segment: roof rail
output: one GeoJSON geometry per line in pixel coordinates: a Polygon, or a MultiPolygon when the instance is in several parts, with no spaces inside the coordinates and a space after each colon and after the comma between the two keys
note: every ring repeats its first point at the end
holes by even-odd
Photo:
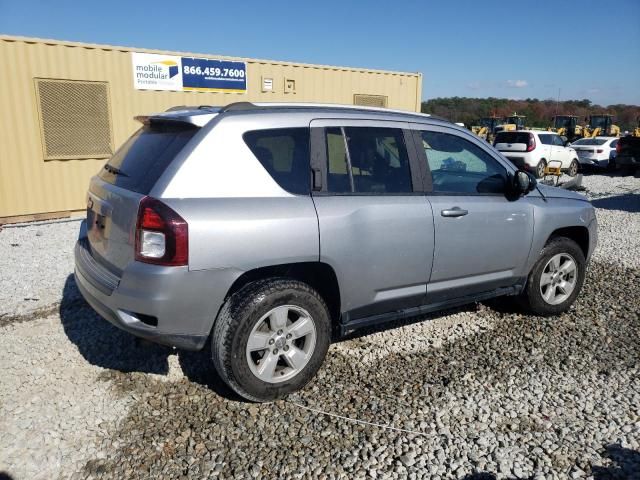
{"type": "Polygon", "coordinates": [[[183,105],[179,106],[173,106],[165,110],[165,112],[168,112],[182,110],[188,109],[190,107],[183,105]]]}
{"type": "Polygon", "coordinates": [[[243,111],[264,109],[271,108],[301,108],[329,108],[351,110],[368,111],[384,113],[394,113],[408,115],[412,115],[435,118],[440,118],[430,114],[394,109],[343,104],[319,103],[291,102],[235,102],[221,108],[220,113],[235,111],[243,111]]]}
{"type": "Polygon", "coordinates": [[[258,105],[250,102],[235,102],[222,107],[220,113],[232,111],[254,110],[258,108],[258,105]]]}

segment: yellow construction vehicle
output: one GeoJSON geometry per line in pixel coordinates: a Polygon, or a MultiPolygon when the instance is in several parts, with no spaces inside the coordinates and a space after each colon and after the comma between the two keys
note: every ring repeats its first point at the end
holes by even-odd
{"type": "Polygon", "coordinates": [[[506,118],[506,121],[504,126],[504,130],[508,131],[517,130],[521,130],[526,128],[525,124],[526,116],[520,115],[519,116],[515,111],[514,114],[506,118]]]}
{"type": "Polygon", "coordinates": [[[564,136],[571,142],[583,137],[584,135],[584,127],[578,124],[578,116],[572,115],[557,115],[552,118],[552,125],[551,130],[557,132],[559,135],[564,136]]]}
{"type": "Polygon", "coordinates": [[[490,143],[492,143],[496,132],[499,127],[504,123],[504,118],[494,115],[486,117],[481,118],[477,125],[471,127],[471,131],[476,135],[486,140],[490,143]]]}
{"type": "Polygon", "coordinates": [[[601,114],[597,115],[590,115],[588,118],[588,125],[584,129],[584,138],[591,138],[599,136],[611,136],[620,137],[620,128],[613,123],[613,115],[607,114],[601,114]]]}
{"type": "Polygon", "coordinates": [[[638,137],[640,137],[640,116],[638,116],[636,120],[637,121],[637,125],[635,129],[634,128],[633,136],[638,137]]]}

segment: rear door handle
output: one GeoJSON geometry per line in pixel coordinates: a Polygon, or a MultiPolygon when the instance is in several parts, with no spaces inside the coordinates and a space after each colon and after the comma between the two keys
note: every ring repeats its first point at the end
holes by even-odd
{"type": "Polygon", "coordinates": [[[468,210],[462,209],[458,207],[454,207],[450,209],[446,209],[441,211],[441,215],[444,217],[459,217],[464,216],[468,214],[468,210]]]}

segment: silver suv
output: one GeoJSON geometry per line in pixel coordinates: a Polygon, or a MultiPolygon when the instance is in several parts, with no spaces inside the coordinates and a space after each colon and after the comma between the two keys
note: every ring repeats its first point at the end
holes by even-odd
{"type": "Polygon", "coordinates": [[[187,349],[201,349],[210,340],[214,367],[233,390],[247,399],[268,402],[303,387],[320,368],[331,340],[363,327],[500,296],[513,296],[533,314],[553,316],[570,308],[583,284],[587,262],[598,241],[594,207],[579,194],[538,184],[530,174],[518,170],[495,149],[455,124],[426,115],[388,110],[325,105],[236,103],[225,107],[182,108],[137,119],[143,124],[92,180],[89,188],[87,217],[75,249],[77,284],[84,297],[102,317],[136,336],[187,349]]]}

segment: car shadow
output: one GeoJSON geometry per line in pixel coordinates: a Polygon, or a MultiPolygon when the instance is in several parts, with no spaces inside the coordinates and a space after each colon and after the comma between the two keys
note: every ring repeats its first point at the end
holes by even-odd
{"type": "Polygon", "coordinates": [[[594,207],[609,210],[617,210],[626,211],[632,213],[640,213],[640,194],[625,194],[609,197],[598,198],[590,201],[594,207]]]}
{"type": "Polygon", "coordinates": [[[613,465],[605,467],[597,466],[592,466],[592,473],[594,480],[640,479],[640,452],[625,448],[618,444],[612,444],[605,447],[605,456],[611,460],[613,465]]]}
{"type": "Polygon", "coordinates": [[[136,372],[165,375],[169,373],[169,356],[177,354],[180,366],[185,376],[191,381],[204,385],[220,395],[230,399],[238,398],[217,374],[210,360],[211,355],[209,346],[198,352],[185,351],[141,340],[113,325],[99,316],[84,299],[80,293],[73,274],[66,278],[59,310],[60,319],[66,336],[78,349],[83,358],[92,365],[125,373],[136,372]]]}

